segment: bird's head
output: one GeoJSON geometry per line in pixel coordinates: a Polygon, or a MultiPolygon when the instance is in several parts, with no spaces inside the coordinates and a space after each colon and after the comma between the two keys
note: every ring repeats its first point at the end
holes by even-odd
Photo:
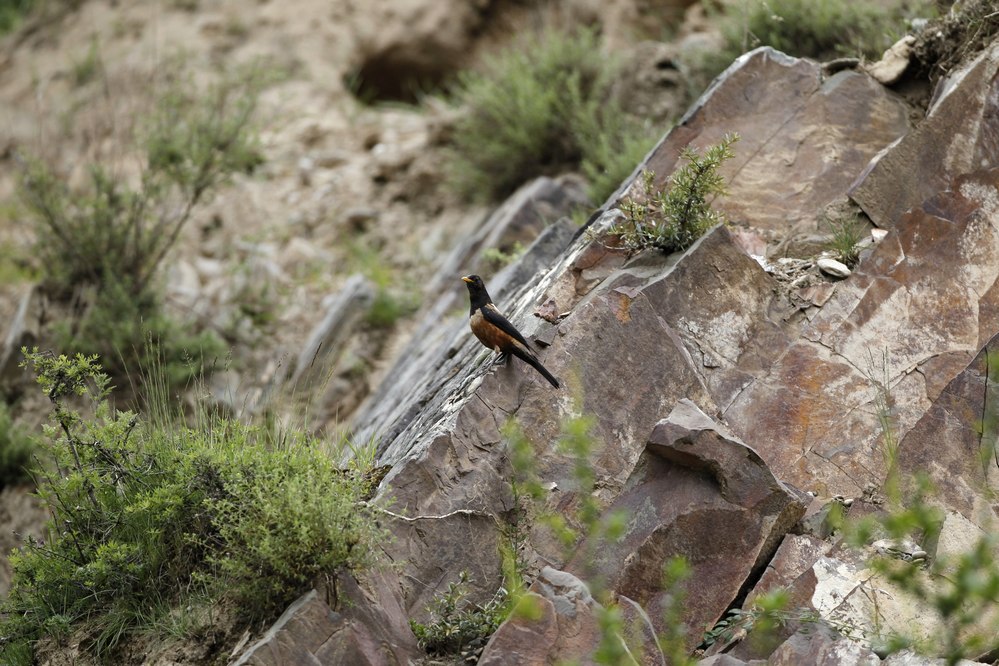
{"type": "Polygon", "coordinates": [[[468,275],[461,278],[467,285],[469,291],[476,289],[484,289],[485,287],[484,283],[481,277],[477,275],[468,275]]]}
{"type": "Polygon", "coordinates": [[[465,283],[470,295],[473,310],[489,302],[489,297],[483,281],[481,277],[477,275],[469,275],[461,278],[465,283]]]}

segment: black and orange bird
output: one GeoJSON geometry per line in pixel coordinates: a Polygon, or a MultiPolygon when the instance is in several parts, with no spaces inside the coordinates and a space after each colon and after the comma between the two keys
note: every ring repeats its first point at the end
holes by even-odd
{"type": "Polygon", "coordinates": [[[482,279],[477,275],[470,275],[461,278],[466,284],[470,297],[470,326],[473,333],[484,346],[500,353],[500,359],[504,360],[511,355],[515,356],[530,365],[556,388],[560,387],[559,381],[545,368],[531,350],[529,344],[522,335],[505,317],[492,302],[482,279]]]}

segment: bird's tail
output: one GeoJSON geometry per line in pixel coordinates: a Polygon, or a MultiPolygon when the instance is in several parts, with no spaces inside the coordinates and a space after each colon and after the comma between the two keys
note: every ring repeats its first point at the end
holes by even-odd
{"type": "Polygon", "coordinates": [[[560,383],[541,363],[530,351],[524,350],[519,347],[514,347],[512,353],[519,358],[530,365],[542,375],[550,384],[556,388],[560,388],[560,383]]]}

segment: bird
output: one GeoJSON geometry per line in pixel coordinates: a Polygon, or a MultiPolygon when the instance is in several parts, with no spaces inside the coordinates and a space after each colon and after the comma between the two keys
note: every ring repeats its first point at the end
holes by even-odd
{"type": "Polygon", "coordinates": [[[484,346],[500,353],[499,360],[505,360],[510,355],[515,356],[533,367],[555,388],[560,388],[560,383],[541,363],[531,350],[529,344],[520,332],[505,317],[492,302],[481,277],[477,275],[469,275],[461,278],[466,284],[470,297],[470,326],[473,333],[484,346]]]}

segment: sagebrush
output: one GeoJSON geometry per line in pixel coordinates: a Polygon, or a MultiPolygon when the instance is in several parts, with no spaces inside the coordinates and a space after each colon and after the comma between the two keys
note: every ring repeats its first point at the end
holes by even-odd
{"type": "Polygon", "coordinates": [[[460,76],[454,98],[465,110],[454,129],[449,167],[451,186],[467,200],[497,201],[534,176],[581,169],[591,180],[591,200],[601,203],[622,181],[651,146],[654,136],[653,130],[628,114],[624,101],[612,87],[619,66],[616,60],[605,52],[595,31],[548,30],[531,34],[487,62],[481,72],[469,71],[460,76]]]}
{"type": "Polygon", "coordinates": [[[50,459],[38,476],[38,493],[52,513],[45,540],[30,540],[12,556],[13,581],[0,626],[0,660],[22,652],[41,636],[57,637],[85,628],[89,649],[98,655],[109,654],[126,635],[153,629],[158,618],[199,603],[214,606],[230,599],[251,619],[272,619],[320,576],[365,567],[380,532],[364,500],[372,489],[365,468],[337,468],[322,443],[303,433],[293,439],[295,446],[276,447],[265,431],[204,411],[192,426],[167,403],[152,406],[149,418],[116,409],[108,402],[109,380],[92,356],[57,356],[26,350],[26,357],[52,407],[52,419],[39,446],[50,459]]]}
{"type": "Polygon", "coordinates": [[[156,348],[174,381],[181,385],[207,366],[201,360],[216,361],[225,347],[212,332],[193,333],[192,325],[167,316],[156,277],[158,270],[198,205],[235,174],[251,172],[262,160],[252,116],[264,77],[251,70],[227,74],[204,90],[181,78],[164,87],[148,117],[141,121],[135,144],[122,149],[134,152],[140,168],[133,174],[121,164],[89,163],[86,183],[71,189],[67,178],[42,160],[23,157],[19,196],[35,234],[34,253],[46,294],[60,303],[71,304],[77,313],[55,325],[56,341],[69,353],[99,354],[105,368],[122,384],[127,367],[141,374],[150,369],[148,349],[156,348]]]}

